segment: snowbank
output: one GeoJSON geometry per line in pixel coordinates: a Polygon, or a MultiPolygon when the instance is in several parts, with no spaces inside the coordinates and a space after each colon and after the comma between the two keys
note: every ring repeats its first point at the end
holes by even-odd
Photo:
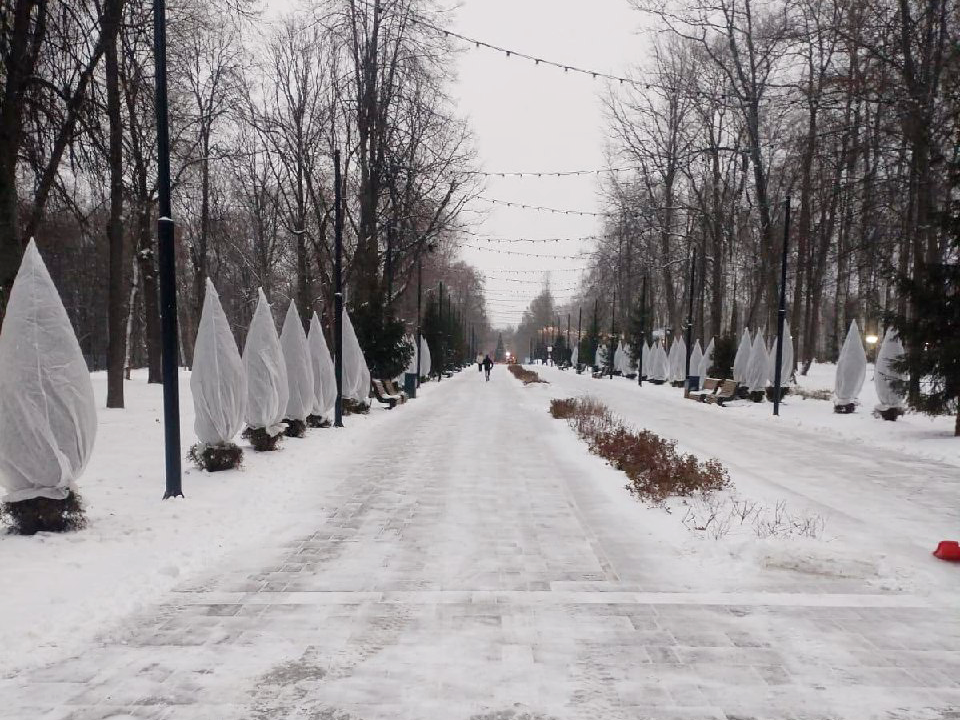
{"type": "MultiPolygon", "coordinates": [[[[239,545],[287,531],[300,517],[315,524],[316,503],[304,503],[304,497],[317,498],[343,480],[334,466],[370,443],[390,414],[374,406],[369,416],[350,416],[344,429],[311,430],[305,439],[272,453],[245,453],[243,470],[209,474],[184,465],[184,500],[162,500],[164,482],[162,404],[161,386],[146,384],[146,372],[134,371],[132,380],[125,383],[126,410],[105,410],[106,373],[91,374],[99,417],[99,438],[83,478],[82,494],[88,510],[89,529],[77,533],[23,537],[0,534],[0,567],[4,568],[0,606],[0,676],[15,668],[45,664],[76,650],[127,613],[136,611],[196,572],[212,567],[239,545]],[[41,617],[42,623],[21,622],[26,617],[41,617]]],[[[182,372],[180,382],[182,449],[196,442],[189,372],[182,372]]],[[[421,389],[428,397],[435,387],[428,384],[421,389]]]]}

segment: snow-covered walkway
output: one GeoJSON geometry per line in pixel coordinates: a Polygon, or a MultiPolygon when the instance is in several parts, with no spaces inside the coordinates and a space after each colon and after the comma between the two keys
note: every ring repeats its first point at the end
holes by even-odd
{"type": "MultiPolygon", "coordinates": [[[[569,429],[546,414],[549,396],[587,390],[589,379],[549,372],[556,385],[523,387],[498,366],[490,383],[469,369],[381,419],[352,456],[316,457],[317,492],[306,493],[291,526],[267,541],[239,547],[213,571],[190,578],[71,659],[0,679],[0,718],[59,720],[573,720],[784,718],[955,718],[960,707],[960,614],[955,605],[937,608],[934,595],[878,588],[859,577],[800,573],[781,568],[739,584],[719,571],[705,571],[712,560],[678,540],[679,519],[635,502],[622,488],[624,477],[585,452],[569,429]]],[[[889,474],[876,477],[878,493],[904,498],[903,517],[911,523],[941,495],[910,505],[914,485],[891,491],[889,474]]],[[[770,449],[769,460],[785,465],[815,459],[820,449],[808,443],[770,449]]],[[[709,426],[679,412],[709,451],[723,458],[723,440],[707,444],[709,426]]],[[[775,443],[777,427],[760,439],[775,443]]]]}

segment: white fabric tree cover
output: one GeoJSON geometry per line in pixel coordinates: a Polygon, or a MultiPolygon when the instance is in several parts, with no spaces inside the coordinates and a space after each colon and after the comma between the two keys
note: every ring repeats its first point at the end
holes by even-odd
{"type": "Polygon", "coordinates": [[[904,355],[904,348],[895,330],[889,328],[886,332],[877,357],[875,365],[874,382],[879,402],[875,409],[879,411],[884,411],[896,408],[902,408],[904,399],[903,392],[894,386],[897,381],[906,381],[907,375],[895,369],[894,363],[904,355]]]}
{"type": "Polygon", "coordinates": [[[699,340],[697,340],[691,352],[690,363],[690,375],[700,376],[700,383],[703,383],[703,377],[700,373],[700,370],[703,358],[703,354],[699,340]]]}
{"type": "Polygon", "coordinates": [[[574,348],[571,357],[571,365],[575,367],[578,365],[579,357],[579,343],[574,348]]]}
{"type": "Polygon", "coordinates": [[[681,382],[685,381],[686,371],[686,345],[683,338],[677,338],[672,345],[669,358],[670,362],[670,380],[673,382],[681,382]]]}
{"type": "MultiPolygon", "coordinates": [[[[794,349],[789,322],[785,321],[784,327],[783,346],[783,352],[781,366],[781,388],[790,385],[794,370],[794,364],[795,360],[794,349]]],[[[777,344],[776,336],[774,337],[773,344],[769,354],[768,371],[768,381],[771,387],[775,385],[776,356],[777,344]]]]}
{"type": "Polygon", "coordinates": [[[739,385],[747,384],[746,380],[747,370],[752,352],[753,345],[748,328],[745,328],[735,357],[733,371],[733,378],[739,385]]]}
{"type": "Polygon", "coordinates": [[[416,337],[409,335],[405,337],[405,341],[412,350],[411,357],[405,372],[412,374],[416,374],[417,370],[417,357],[420,350],[417,348],[416,337]]]}
{"type": "Polygon", "coordinates": [[[315,311],[311,319],[308,341],[314,385],[315,404],[312,413],[322,417],[329,417],[336,402],[337,393],[334,361],[330,355],[318,316],[315,311]]]}
{"type": "Polygon", "coordinates": [[[305,421],[307,416],[312,413],[316,405],[314,378],[309,347],[300,316],[293,300],[291,300],[284,321],[280,337],[280,341],[287,373],[288,389],[288,399],[284,419],[305,421]]]}
{"type": "Polygon", "coordinates": [[[342,390],[343,398],[365,403],[369,401],[370,385],[370,378],[365,359],[356,334],[345,307],[342,314],[343,336],[343,351],[342,390]]]}
{"type": "Polygon", "coordinates": [[[607,366],[607,358],[608,352],[606,346],[602,343],[598,345],[595,355],[595,361],[594,365],[601,368],[601,369],[607,366]]]}
{"type": "Polygon", "coordinates": [[[641,348],[641,369],[643,377],[648,377],[650,374],[650,362],[651,364],[650,356],[651,356],[649,344],[645,341],[644,341],[641,348]]]}
{"type": "Polygon", "coordinates": [[[623,364],[619,370],[625,375],[633,369],[633,358],[631,354],[634,350],[630,347],[630,343],[623,343],[623,364]]]}
{"type": "Polygon", "coordinates": [[[865,380],[867,359],[857,323],[854,319],[850,326],[837,363],[834,393],[834,401],[836,405],[848,405],[856,402],[865,380]]]}
{"type": "Polygon", "coordinates": [[[420,372],[422,377],[426,377],[429,376],[432,368],[431,361],[431,354],[429,346],[424,336],[421,334],[420,342],[421,362],[420,372]]]}
{"type": "Polygon", "coordinates": [[[666,381],[669,377],[669,363],[667,353],[660,342],[650,351],[651,369],[648,375],[652,380],[661,381],[666,381]]]}
{"type": "Polygon", "coordinates": [[[701,378],[701,386],[705,380],[704,379],[708,377],[710,369],[713,365],[714,345],[714,340],[712,337],[706,349],[703,353],[701,362],[699,366],[699,374],[701,378]]]}
{"type": "Polygon", "coordinates": [[[243,353],[243,362],[247,378],[247,394],[246,425],[254,429],[264,428],[270,436],[276,436],[285,429],[282,422],[287,405],[289,391],[285,361],[269,304],[263,290],[259,289],[259,301],[248,332],[243,353]]]}
{"type": "Polygon", "coordinates": [[[614,352],[613,367],[614,371],[620,371],[623,364],[623,350],[622,341],[618,341],[617,347],[614,352]]]}
{"type": "Polygon", "coordinates": [[[751,392],[764,391],[767,383],[769,357],[762,331],[758,331],[753,343],[744,381],[751,392]]]}
{"type": "Polygon", "coordinates": [[[96,407],[89,373],[71,324],[55,287],[32,239],[27,248],[10,294],[6,313],[0,333],[0,482],[7,491],[5,501],[16,502],[42,497],[57,500],[65,499],[84,470],[93,447],[97,428],[96,407]]]}
{"type": "Polygon", "coordinates": [[[194,429],[201,444],[205,446],[229,443],[243,427],[247,400],[247,382],[243,362],[213,282],[208,277],[202,313],[195,344],[190,385],[194,403],[195,415],[194,429]]]}

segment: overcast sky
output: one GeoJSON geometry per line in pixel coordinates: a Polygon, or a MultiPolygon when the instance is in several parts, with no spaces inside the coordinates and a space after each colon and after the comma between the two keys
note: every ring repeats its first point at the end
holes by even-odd
{"type": "MultiPolygon", "coordinates": [[[[451,90],[473,131],[482,172],[553,172],[606,168],[604,153],[606,135],[602,101],[608,87],[604,81],[519,59],[459,42],[458,78],[451,90]]],[[[465,36],[544,59],[620,76],[647,57],[647,36],[638,33],[644,18],[629,7],[628,0],[462,0],[452,14],[451,30],[465,36]]],[[[487,275],[488,310],[494,326],[513,325],[537,293],[548,270],[555,298],[562,304],[581,275],[569,270],[586,266],[588,259],[532,258],[464,248],[461,257],[487,275]],[[518,274],[499,270],[536,271],[518,274]],[[533,285],[505,280],[533,281],[533,285]]],[[[475,233],[502,238],[574,238],[598,234],[601,218],[568,216],[492,205],[478,200],[465,217],[476,221],[475,233]]],[[[599,211],[597,176],[577,176],[562,178],[486,178],[485,196],[499,200],[566,210],[599,211]]],[[[467,244],[517,252],[570,256],[590,250],[590,242],[530,243],[490,243],[477,238],[465,238],[467,244]]],[[[270,19],[295,5],[294,0],[263,0],[270,19]]]]}
{"type": "MultiPolygon", "coordinates": [[[[470,49],[459,56],[459,78],[453,90],[474,132],[482,170],[489,172],[563,171],[605,168],[604,147],[606,134],[601,100],[606,91],[605,82],[482,49],[470,49]]],[[[456,12],[451,29],[463,35],[550,60],[617,75],[644,58],[646,37],[637,33],[643,18],[629,7],[627,0],[465,0],[456,12]]],[[[488,308],[494,325],[516,324],[520,312],[540,289],[536,286],[492,279],[496,277],[541,281],[542,273],[506,274],[497,269],[550,271],[555,295],[561,303],[580,275],[563,269],[583,267],[588,261],[521,257],[465,248],[463,258],[487,274],[488,308]]],[[[596,211],[600,209],[596,176],[539,179],[487,178],[485,195],[496,199],[561,209],[596,211]]],[[[564,216],[479,203],[471,206],[485,214],[477,231],[486,235],[514,238],[577,237],[597,234],[601,218],[564,216]]],[[[588,242],[494,244],[471,239],[470,244],[511,251],[570,256],[589,248],[588,242]]]]}

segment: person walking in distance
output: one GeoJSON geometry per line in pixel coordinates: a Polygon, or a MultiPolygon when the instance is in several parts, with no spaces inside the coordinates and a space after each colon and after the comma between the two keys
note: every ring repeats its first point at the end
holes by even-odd
{"type": "Polygon", "coordinates": [[[490,381],[490,376],[491,370],[494,364],[492,360],[489,355],[486,355],[484,359],[482,364],[485,371],[486,381],[490,381]]]}

